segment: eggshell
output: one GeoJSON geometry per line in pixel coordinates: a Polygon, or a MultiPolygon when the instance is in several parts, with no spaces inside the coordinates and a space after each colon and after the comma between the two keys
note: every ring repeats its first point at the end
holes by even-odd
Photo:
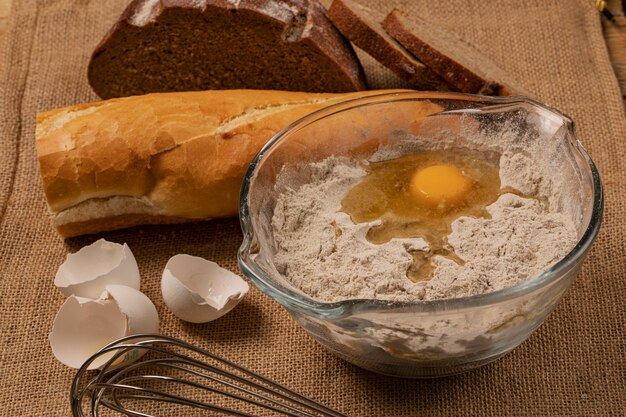
{"type": "MultiPolygon", "coordinates": [[[[139,333],[154,333],[158,332],[159,321],[156,309],[150,300],[144,294],[133,288],[119,285],[111,285],[95,300],[71,295],[61,307],[55,318],[49,339],[54,356],[62,363],[73,368],[79,368],[90,357],[104,346],[122,337],[139,333]]],[[[114,352],[98,357],[87,369],[97,369],[106,363],[115,353],[114,352]]],[[[135,360],[139,357],[141,352],[134,352],[123,357],[116,361],[117,365],[135,360]]]]}
{"type": "Polygon", "coordinates": [[[183,320],[194,323],[205,323],[219,318],[234,308],[249,290],[248,284],[239,276],[221,267],[217,264],[199,257],[182,254],[172,257],[168,262],[162,276],[161,287],[164,300],[169,309],[178,317],[183,320]]]}
{"type": "Polygon", "coordinates": [[[121,285],[109,285],[101,298],[111,298],[118,304],[119,308],[128,318],[128,335],[142,333],[157,333],[159,329],[159,318],[156,308],[150,299],[144,294],[133,288],[121,285]]]}
{"type": "Polygon", "coordinates": [[[140,287],[140,279],[139,270],[135,259],[128,246],[100,239],[92,244],[81,248],[78,252],[68,255],[64,263],[59,267],[55,279],[55,284],[63,294],[67,296],[74,295],[93,299],[97,299],[108,285],[123,285],[137,289],[140,287]]]}
{"type": "MultiPolygon", "coordinates": [[[[113,299],[103,299],[95,300],[74,296],[70,296],[61,307],[55,318],[49,340],[54,356],[62,363],[73,368],[78,368],[93,354],[107,344],[127,335],[127,318],[113,299]]],[[[96,359],[89,369],[95,369],[103,365],[113,354],[96,359]]]]}

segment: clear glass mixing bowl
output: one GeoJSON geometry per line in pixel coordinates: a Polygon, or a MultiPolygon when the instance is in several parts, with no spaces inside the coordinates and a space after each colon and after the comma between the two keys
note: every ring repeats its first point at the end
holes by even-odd
{"type": "Polygon", "coordinates": [[[363,368],[383,374],[406,377],[436,377],[467,371],[499,358],[523,342],[546,318],[573,282],[599,230],[603,209],[602,185],[595,166],[577,139],[572,120],[558,112],[528,98],[492,98],[459,94],[408,92],[376,95],[348,101],[320,110],[297,121],[275,136],[260,152],[250,166],[241,190],[240,217],[245,238],[238,254],[240,268],[258,288],[285,307],[298,323],[323,346],[340,357],[363,368]],[[271,221],[277,196],[287,187],[296,188],[309,181],[308,164],[335,155],[367,157],[381,146],[393,147],[395,141],[407,141],[407,135],[397,135],[402,132],[431,138],[436,148],[438,143],[463,147],[465,136],[472,131],[492,132],[496,148],[498,132],[512,126],[524,141],[553,141],[549,157],[554,169],[566,170],[568,179],[563,191],[577,200],[570,213],[576,219],[579,241],[566,256],[547,270],[518,285],[482,295],[454,299],[400,303],[369,299],[359,299],[331,303],[319,302],[299,291],[278,275],[272,263],[274,248],[271,221]],[[284,168],[290,171],[289,181],[275,181],[284,168]]]}

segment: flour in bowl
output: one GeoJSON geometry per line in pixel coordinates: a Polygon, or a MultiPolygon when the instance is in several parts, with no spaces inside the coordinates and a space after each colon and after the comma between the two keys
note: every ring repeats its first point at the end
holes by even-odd
{"type": "MultiPolygon", "coordinates": [[[[407,270],[412,266],[414,253],[429,250],[429,243],[421,237],[397,238],[381,244],[371,243],[366,237],[368,230],[378,224],[379,220],[355,224],[349,215],[341,211],[342,198],[367,175],[358,160],[345,157],[333,157],[310,165],[312,173],[309,183],[295,189],[287,189],[278,197],[272,222],[276,251],[273,260],[276,270],[297,289],[320,301],[333,302],[348,299],[376,299],[394,301],[432,300],[465,297],[503,289],[522,282],[540,273],[564,257],[575,246],[577,235],[573,215],[576,210],[564,194],[564,178],[554,174],[555,166],[549,152],[530,149],[518,138],[506,142],[507,137],[501,137],[498,146],[487,150],[500,152],[499,165],[501,185],[545,199],[546,205],[540,199],[505,193],[487,207],[488,217],[460,217],[452,223],[452,230],[447,239],[455,254],[465,262],[458,262],[442,256],[433,256],[434,271],[428,281],[414,282],[407,278],[407,270]]],[[[368,159],[380,160],[421,149],[382,150],[368,159]]],[[[411,137],[411,146],[419,148],[420,142],[411,137]]]]}

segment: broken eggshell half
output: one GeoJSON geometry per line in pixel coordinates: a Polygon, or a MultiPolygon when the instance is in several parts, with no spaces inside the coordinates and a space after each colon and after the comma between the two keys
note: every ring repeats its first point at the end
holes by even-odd
{"type": "MultiPolygon", "coordinates": [[[[159,320],[157,311],[154,305],[146,295],[133,288],[120,285],[109,285],[97,300],[71,295],[60,308],[54,320],[49,340],[54,356],[62,363],[73,368],[79,368],[84,362],[105,345],[125,336],[141,333],[157,333],[159,328],[159,320]]],[[[106,363],[116,352],[112,352],[96,358],[87,369],[97,369],[106,363]]],[[[130,351],[116,361],[115,365],[125,364],[135,360],[141,356],[139,351],[135,352],[130,351]]]]}
{"type": "Polygon", "coordinates": [[[92,244],[84,247],[75,253],[67,255],[66,259],[57,271],[54,283],[65,296],[73,295],[86,298],[97,299],[107,285],[124,285],[138,290],[140,286],[140,277],[137,263],[128,246],[100,239],[92,244]]]}
{"type": "Polygon", "coordinates": [[[166,304],[173,314],[185,321],[193,323],[205,323],[219,318],[235,307],[249,290],[248,284],[239,276],[213,262],[194,256],[182,254],[170,258],[163,273],[161,284],[162,294],[166,304]]]}

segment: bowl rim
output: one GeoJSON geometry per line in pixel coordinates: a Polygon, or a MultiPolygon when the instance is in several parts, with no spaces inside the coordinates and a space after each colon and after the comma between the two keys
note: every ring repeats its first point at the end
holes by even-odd
{"type": "Polygon", "coordinates": [[[372,95],[349,99],[321,108],[294,121],[271,138],[256,155],[247,170],[241,187],[239,205],[240,223],[244,238],[237,255],[239,267],[242,271],[261,291],[290,310],[295,310],[317,318],[334,319],[359,312],[406,308],[428,311],[442,311],[476,307],[494,304],[522,296],[555,282],[569,270],[576,266],[576,261],[585,255],[598,234],[602,220],[604,200],[602,183],[596,166],[579,140],[573,120],[558,110],[531,98],[519,96],[505,97],[494,97],[461,93],[404,91],[387,92],[372,91],[372,95]],[[502,105],[529,104],[547,111],[560,118],[573,139],[571,143],[582,155],[591,172],[593,191],[593,203],[591,217],[584,233],[574,247],[562,258],[548,269],[516,285],[492,292],[465,297],[448,299],[404,301],[402,302],[371,299],[351,299],[334,302],[325,302],[316,300],[303,293],[297,292],[273,283],[274,279],[255,266],[248,256],[254,233],[249,214],[249,194],[251,181],[257,172],[257,168],[267,152],[286,135],[290,132],[333,114],[363,106],[398,101],[413,101],[417,99],[461,100],[475,102],[491,107],[502,105]]]}

